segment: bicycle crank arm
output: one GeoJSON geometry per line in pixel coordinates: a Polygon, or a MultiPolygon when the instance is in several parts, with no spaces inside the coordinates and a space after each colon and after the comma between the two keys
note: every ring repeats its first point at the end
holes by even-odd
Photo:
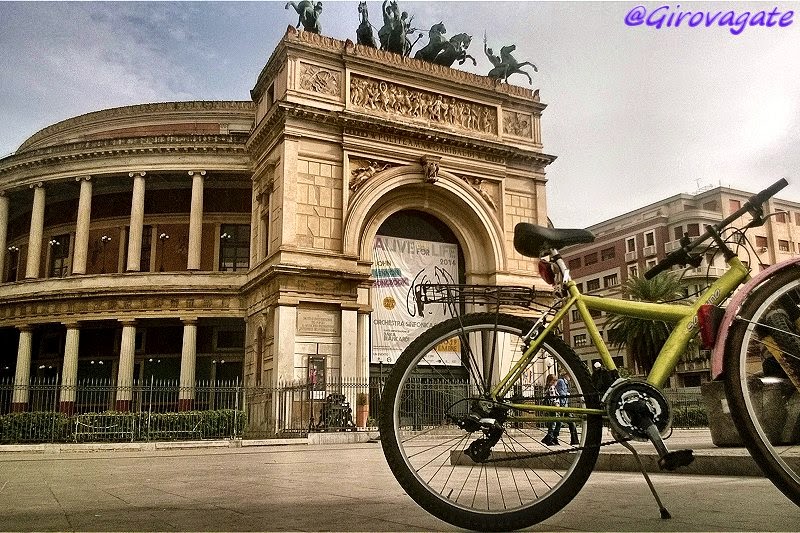
{"type": "Polygon", "coordinates": [[[625,405],[624,410],[630,417],[632,423],[636,426],[644,430],[647,437],[653,444],[659,455],[659,467],[663,470],[673,471],[677,468],[691,464],[694,460],[693,451],[689,449],[670,451],[663,440],[659,431],[653,420],[651,412],[644,401],[635,401],[625,405]]]}

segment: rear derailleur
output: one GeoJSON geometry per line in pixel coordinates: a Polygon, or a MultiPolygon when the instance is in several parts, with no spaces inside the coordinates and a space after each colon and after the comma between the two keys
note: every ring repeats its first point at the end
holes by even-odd
{"type": "Polygon", "coordinates": [[[508,408],[491,401],[473,400],[469,415],[458,417],[448,415],[449,419],[456,425],[468,433],[473,433],[480,430],[483,435],[471,443],[463,452],[475,462],[485,462],[490,458],[492,447],[499,442],[504,430],[503,425],[507,416],[508,408]]]}

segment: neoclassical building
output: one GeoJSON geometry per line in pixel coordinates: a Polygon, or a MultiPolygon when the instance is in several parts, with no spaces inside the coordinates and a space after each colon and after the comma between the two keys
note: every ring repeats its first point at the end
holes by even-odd
{"type": "Polygon", "coordinates": [[[257,79],[249,101],[205,101],[144,104],[89,113],[47,127],[24,142],[14,154],[0,160],[0,378],[15,380],[14,408],[32,408],[26,385],[32,377],[60,376],[62,409],[69,410],[75,382],[93,377],[117,383],[114,408],[127,409],[133,382],[151,379],[180,379],[182,409],[192,406],[194,384],[200,380],[239,379],[246,385],[264,387],[308,378],[310,368],[332,378],[367,378],[376,365],[375,305],[394,308],[393,298],[375,302],[376,280],[393,269],[375,269],[376,241],[431,243],[425,250],[448,250],[453,278],[467,284],[537,284],[536,263],[513,252],[513,226],[521,220],[546,224],[545,167],[555,159],[543,152],[539,119],[545,107],[533,91],[446,67],[289,28],[257,79]]]}

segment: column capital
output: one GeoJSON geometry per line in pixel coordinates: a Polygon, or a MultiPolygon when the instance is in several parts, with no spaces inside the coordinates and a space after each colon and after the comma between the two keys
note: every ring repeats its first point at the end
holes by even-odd
{"type": "Polygon", "coordinates": [[[188,175],[191,176],[198,174],[201,176],[205,176],[206,175],[206,171],[204,170],[190,170],[192,171],[188,171],[188,175]]]}
{"type": "Polygon", "coordinates": [[[146,171],[137,171],[133,172],[129,172],[129,177],[133,178],[134,177],[145,177],[146,175],[146,171]]]}
{"type": "Polygon", "coordinates": [[[33,325],[29,324],[20,324],[15,327],[21,332],[29,332],[33,331],[34,327],[33,325]]]}
{"type": "Polygon", "coordinates": [[[91,175],[87,175],[85,176],[81,176],[75,177],[75,181],[78,182],[86,181],[87,182],[91,180],[92,176],[91,175]]]}
{"type": "Polygon", "coordinates": [[[62,325],[66,327],[68,329],[80,329],[81,325],[81,322],[77,320],[74,320],[70,321],[66,321],[62,322],[62,325]]]}
{"type": "Polygon", "coordinates": [[[40,181],[41,182],[31,183],[29,186],[29,188],[34,189],[43,188],[44,184],[44,183],[40,181]]]}
{"type": "Polygon", "coordinates": [[[137,319],[125,318],[123,319],[118,319],[118,322],[124,327],[136,327],[137,323],[137,319]]]}
{"type": "Polygon", "coordinates": [[[199,318],[197,317],[181,317],[180,319],[183,324],[186,325],[194,325],[196,326],[198,324],[199,318]]]}

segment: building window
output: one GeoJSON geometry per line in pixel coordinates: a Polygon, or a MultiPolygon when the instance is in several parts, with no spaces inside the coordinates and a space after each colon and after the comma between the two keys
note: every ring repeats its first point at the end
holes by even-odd
{"type": "Polygon", "coordinates": [[[578,291],[578,292],[583,293],[583,283],[581,282],[577,283],[576,282],[576,287],[578,291]]]}
{"type": "Polygon", "coordinates": [[[644,234],[645,246],[655,246],[655,232],[652,231],[644,234]]]}
{"type": "Polygon", "coordinates": [[[755,241],[756,247],[761,248],[766,248],[768,245],[768,241],[766,237],[764,236],[756,236],[756,240],[755,241]]]}
{"type": "Polygon", "coordinates": [[[20,254],[19,253],[19,248],[15,246],[8,247],[8,266],[7,275],[5,281],[10,282],[17,281],[20,254]]]}
{"type": "Polygon", "coordinates": [[[588,280],[586,283],[586,287],[588,292],[595,291],[593,290],[598,290],[600,287],[600,280],[601,279],[597,278],[596,279],[588,280]]]}
{"type": "Polygon", "coordinates": [[[220,229],[220,242],[219,271],[231,272],[245,270],[249,269],[250,242],[250,225],[223,224],[220,229]]]}
{"type": "Polygon", "coordinates": [[[657,259],[650,259],[646,261],[646,267],[648,270],[654,267],[657,263],[657,259]]]}
{"type": "Polygon", "coordinates": [[[729,207],[731,212],[735,212],[741,208],[741,200],[731,199],[729,201],[729,207]]]}
{"type": "MultiPolygon", "coordinates": [[[[153,228],[151,225],[144,225],[142,229],[141,251],[140,266],[140,272],[148,272],[150,271],[153,228]]],[[[163,247],[161,252],[163,258],[163,247]]]]}
{"type": "Polygon", "coordinates": [[[795,215],[795,224],[799,226],[800,226],[800,212],[796,212],[795,215]]]}
{"type": "Polygon", "coordinates": [[[601,250],[601,260],[606,261],[606,260],[610,260],[615,258],[615,250],[612,246],[611,248],[608,248],[601,250]]]}
{"type": "Polygon", "coordinates": [[[586,334],[578,334],[573,336],[573,346],[576,347],[582,347],[586,345],[586,334]]]}
{"type": "Polygon", "coordinates": [[[680,240],[683,236],[683,227],[681,226],[676,226],[673,231],[674,233],[674,240],[680,240]]]}
{"type": "Polygon", "coordinates": [[[618,276],[615,272],[614,274],[613,274],[603,277],[604,287],[608,288],[612,286],[618,285],[619,281],[618,280],[618,276]]]}
{"type": "Polygon", "coordinates": [[[586,266],[594,264],[598,262],[598,256],[596,252],[589,254],[584,257],[584,263],[586,266]]]}
{"type": "Polygon", "coordinates": [[[775,220],[779,223],[786,223],[786,215],[787,213],[783,211],[777,211],[775,215],[775,220]]]}
{"type": "Polygon", "coordinates": [[[568,268],[571,270],[579,269],[581,266],[581,258],[575,258],[568,261],[568,268]]]}
{"type": "Polygon", "coordinates": [[[696,237],[700,235],[700,228],[698,223],[690,223],[692,224],[687,224],[687,233],[689,237],[696,237]]]}
{"type": "Polygon", "coordinates": [[[69,233],[52,237],[49,242],[50,249],[49,260],[49,277],[56,277],[60,278],[68,275],[70,263],[69,259],[70,237],[69,233]]]}
{"type": "Polygon", "coordinates": [[[630,278],[634,277],[638,277],[638,265],[634,264],[635,265],[628,265],[628,277],[630,278]]]}
{"type": "Polygon", "coordinates": [[[714,211],[718,211],[716,199],[712,201],[710,201],[703,204],[703,209],[705,210],[714,211]]]}
{"type": "Polygon", "coordinates": [[[580,316],[579,317],[579,312],[577,309],[573,309],[571,312],[571,318],[572,322],[576,322],[579,320],[580,316]]]}
{"type": "Polygon", "coordinates": [[[598,318],[602,316],[602,312],[598,310],[592,309],[591,310],[590,308],[589,313],[592,318],[598,318]]]}
{"type": "Polygon", "coordinates": [[[789,252],[790,250],[789,246],[789,242],[786,240],[778,240],[778,247],[779,251],[784,252],[789,252]]]}
{"type": "Polygon", "coordinates": [[[631,253],[636,251],[636,241],[635,237],[631,237],[626,240],[626,251],[627,253],[631,253]]]}

